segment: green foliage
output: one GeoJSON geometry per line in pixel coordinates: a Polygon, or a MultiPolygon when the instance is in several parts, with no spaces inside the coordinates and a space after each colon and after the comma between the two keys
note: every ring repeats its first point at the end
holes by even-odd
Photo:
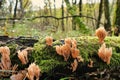
{"type": "MultiPolygon", "coordinates": [[[[80,17],[77,17],[73,18],[73,19],[75,23],[74,25],[77,24],[77,26],[78,26],[81,33],[88,33],[89,31],[89,29],[87,29],[85,24],[82,22],[80,17]]],[[[69,14],[73,16],[73,15],[77,15],[77,9],[78,9],[76,5],[72,4],[74,5],[71,6],[69,1],[67,0],[65,0],[67,7],[67,11],[68,9],[69,14]]]]}
{"type": "MultiPolygon", "coordinates": [[[[39,30],[32,28],[30,28],[32,27],[25,24],[15,24],[15,25],[14,29],[13,27],[9,25],[7,26],[7,30],[8,36],[15,36],[13,37],[22,36],[27,36],[27,37],[39,35],[40,34],[39,30]],[[9,26],[9,27],[8,28],[8,26],[9,26]]],[[[4,35],[4,30],[2,31],[0,31],[1,35],[4,35]]]]}

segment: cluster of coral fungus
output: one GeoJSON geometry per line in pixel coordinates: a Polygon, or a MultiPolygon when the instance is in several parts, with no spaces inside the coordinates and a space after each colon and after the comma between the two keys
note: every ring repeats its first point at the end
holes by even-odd
{"type": "Polygon", "coordinates": [[[104,42],[104,40],[107,35],[107,33],[105,29],[103,28],[105,27],[101,27],[96,30],[96,35],[99,39],[99,42],[102,44],[99,50],[98,51],[98,55],[102,60],[108,64],[110,64],[110,60],[112,55],[112,48],[106,48],[106,46],[104,42]]]}
{"type": "Polygon", "coordinates": [[[4,70],[9,70],[11,67],[10,52],[10,51],[8,47],[6,46],[4,47],[0,47],[0,52],[2,56],[1,59],[0,68],[2,68],[4,70]]]}
{"type": "Polygon", "coordinates": [[[105,29],[103,28],[105,27],[101,27],[96,30],[96,35],[99,39],[99,43],[102,43],[100,44],[104,43],[104,40],[107,35],[107,33],[105,29]]]}
{"type": "Polygon", "coordinates": [[[77,43],[75,39],[71,40],[73,39],[67,38],[65,40],[65,44],[58,46],[57,44],[56,49],[57,54],[58,54],[64,57],[64,59],[66,62],[71,55],[73,57],[71,58],[77,59],[80,55],[79,56],[80,52],[78,48],[77,50],[77,43]]]}
{"type": "MultiPolygon", "coordinates": [[[[13,72],[10,78],[12,80],[24,80],[26,77],[30,80],[34,80],[34,77],[36,77],[36,80],[39,80],[40,75],[40,71],[41,71],[39,67],[34,63],[30,64],[30,65],[27,69],[27,70],[16,71],[16,70],[18,66],[19,65],[14,65],[13,67],[10,59],[10,51],[9,47],[5,46],[2,47],[0,47],[0,52],[2,56],[1,57],[0,69],[3,70],[9,70],[13,72]]],[[[18,57],[22,63],[23,65],[24,63],[24,65],[28,63],[28,56],[27,58],[28,53],[27,50],[31,50],[33,49],[29,47],[21,51],[19,49],[18,53],[18,57]]]]}
{"type": "Polygon", "coordinates": [[[27,64],[28,62],[28,50],[32,50],[34,48],[28,47],[27,48],[22,50],[21,52],[19,49],[18,53],[18,57],[22,63],[23,64],[27,64]]]}
{"type": "Polygon", "coordinates": [[[98,51],[98,55],[102,60],[108,64],[110,64],[110,59],[112,55],[112,48],[106,48],[106,46],[104,42],[98,51]]]}
{"type": "Polygon", "coordinates": [[[65,44],[58,46],[57,44],[56,49],[57,54],[63,56],[65,61],[67,61],[70,56],[74,59],[74,62],[70,65],[72,66],[72,70],[75,71],[77,67],[78,63],[78,62],[82,62],[83,60],[81,56],[79,55],[80,53],[79,49],[77,49],[77,41],[74,39],[67,38],[64,40],[65,44]]]}
{"type": "Polygon", "coordinates": [[[39,67],[37,67],[39,66],[34,63],[31,63],[27,69],[28,70],[23,70],[18,72],[17,74],[13,74],[10,78],[12,80],[25,80],[26,76],[29,80],[35,80],[36,77],[36,80],[39,80],[40,75],[40,71],[41,71],[39,67]]]}
{"type": "Polygon", "coordinates": [[[46,36],[46,45],[51,46],[52,46],[53,40],[53,38],[48,36],[47,38],[46,36]]]}

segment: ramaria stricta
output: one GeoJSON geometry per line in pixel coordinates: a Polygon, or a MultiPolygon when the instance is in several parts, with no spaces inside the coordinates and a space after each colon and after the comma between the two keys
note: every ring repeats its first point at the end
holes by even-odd
{"type": "Polygon", "coordinates": [[[0,68],[2,68],[2,70],[9,70],[11,67],[10,52],[10,51],[9,47],[5,46],[4,47],[0,47],[0,51],[1,55],[2,55],[1,60],[0,68]]]}
{"type": "Polygon", "coordinates": [[[46,43],[48,46],[52,46],[53,40],[53,38],[51,37],[46,37],[46,43]]]}
{"type": "Polygon", "coordinates": [[[104,41],[104,39],[107,35],[107,33],[105,29],[103,28],[105,27],[99,27],[96,31],[95,35],[96,33],[96,35],[99,39],[99,43],[101,43],[101,45],[104,41]]]}
{"type": "Polygon", "coordinates": [[[108,64],[110,64],[110,60],[112,55],[112,48],[106,48],[106,46],[104,42],[98,51],[98,55],[102,60],[108,64]]]}
{"type": "Polygon", "coordinates": [[[36,80],[39,80],[40,75],[40,71],[41,71],[39,67],[39,66],[34,63],[31,63],[28,68],[27,70],[28,70],[27,74],[26,74],[28,79],[30,80],[34,80],[34,77],[36,77],[36,80]]]}
{"type": "Polygon", "coordinates": [[[28,62],[28,50],[32,50],[34,48],[28,47],[27,48],[22,50],[21,52],[19,49],[18,53],[18,57],[22,63],[23,64],[27,64],[28,62]]]}

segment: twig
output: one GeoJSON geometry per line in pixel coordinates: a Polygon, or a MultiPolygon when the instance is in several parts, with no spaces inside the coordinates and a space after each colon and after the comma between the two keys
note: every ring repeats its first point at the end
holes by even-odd
{"type": "Polygon", "coordinates": [[[0,72],[10,72],[10,73],[14,72],[18,72],[19,71],[7,70],[0,70],[0,72]]]}

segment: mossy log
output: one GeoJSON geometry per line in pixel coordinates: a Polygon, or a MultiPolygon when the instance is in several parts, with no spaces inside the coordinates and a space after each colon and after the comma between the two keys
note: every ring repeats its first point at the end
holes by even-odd
{"type": "MultiPolygon", "coordinates": [[[[101,44],[100,45],[97,37],[85,36],[81,36],[83,37],[74,37],[74,38],[77,42],[77,47],[80,51],[80,54],[84,60],[83,62],[79,62],[78,65],[77,70],[74,72],[72,72],[71,67],[70,69],[72,61],[75,60],[70,57],[68,60],[69,61],[64,61],[64,60],[63,56],[58,55],[56,52],[55,47],[56,45],[60,45],[64,44],[64,40],[54,40],[52,46],[47,46],[45,40],[45,38],[40,38],[38,42],[33,45],[34,49],[31,54],[28,55],[29,61],[30,62],[26,65],[22,65],[22,64],[18,58],[17,55],[17,51],[18,47],[22,47],[14,42],[6,44],[10,49],[11,51],[11,57],[12,65],[16,64],[20,65],[18,66],[18,70],[20,70],[24,69],[28,67],[30,63],[34,62],[40,66],[42,73],[47,73],[47,75],[42,74],[44,75],[42,76],[47,76],[48,74],[52,76],[54,75],[55,76],[62,75],[59,77],[63,77],[73,75],[78,76],[84,73],[89,72],[96,71],[98,69],[103,69],[108,68],[108,69],[113,67],[120,66],[120,38],[118,37],[106,37],[104,41],[105,42],[107,47],[112,47],[113,51],[112,51],[113,53],[110,62],[110,64],[108,65],[99,58],[97,52],[98,54],[98,49],[100,48],[101,44]],[[90,59],[93,60],[93,67],[88,67],[89,61],[90,59]]],[[[21,46],[23,47],[25,46],[21,46]]],[[[26,45],[25,47],[27,47],[26,45]]]]}
{"type": "MultiPolygon", "coordinates": [[[[115,67],[115,66],[119,66],[120,64],[120,38],[118,37],[106,37],[104,41],[105,42],[107,47],[112,47],[113,51],[112,51],[113,53],[111,58],[110,63],[109,65],[104,62],[99,58],[97,52],[98,54],[98,49],[100,48],[101,44],[99,42],[97,37],[84,36],[82,37],[75,37],[74,39],[78,40],[77,41],[77,46],[80,51],[80,54],[84,60],[84,62],[80,62],[77,69],[79,72],[79,68],[81,71],[82,67],[86,68],[84,67],[88,68],[87,65],[88,64],[90,59],[92,59],[94,63],[93,66],[93,68],[97,68],[101,69],[115,67]]],[[[59,67],[59,70],[67,70],[73,60],[72,59],[68,59],[68,61],[64,61],[64,58],[56,53],[55,48],[56,45],[60,45],[64,44],[64,40],[54,40],[53,45],[51,46],[47,46],[45,42],[45,39],[40,39],[39,42],[34,45],[34,50],[32,56],[33,56],[35,61],[40,67],[42,71],[43,72],[47,72],[59,67]],[[63,67],[60,67],[61,66],[63,67]]],[[[71,71],[67,72],[70,73],[70,72],[71,71]]]]}

